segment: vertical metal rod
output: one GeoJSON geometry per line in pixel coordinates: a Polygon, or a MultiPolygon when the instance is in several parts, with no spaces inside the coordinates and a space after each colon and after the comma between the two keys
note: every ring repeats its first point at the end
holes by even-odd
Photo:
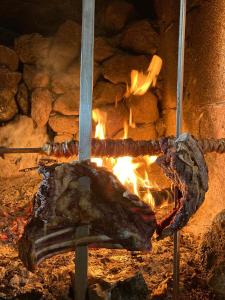
{"type": "MultiPolygon", "coordinates": [[[[79,140],[78,155],[79,161],[90,159],[91,151],[92,114],[92,106],[93,84],[93,70],[94,32],[95,1],[95,0],[82,0],[82,31],[81,54],[80,83],[80,97],[79,120],[79,140]]],[[[76,258],[75,262],[76,266],[75,275],[75,300],[85,300],[87,295],[88,273],[88,246],[76,247],[76,258]]],[[[89,228],[87,224],[84,224],[77,229],[76,235],[80,237],[89,235],[89,228]]],[[[82,187],[83,193],[89,193],[90,189],[90,181],[88,177],[83,177],[80,183],[82,187]]]]}
{"type": "MultiPolygon", "coordinates": [[[[178,54],[177,84],[177,94],[176,117],[176,137],[178,138],[181,133],[182,129],[182,111],[183,93],[184,71],[184,63],[185,41],[186,15],[186,0],[180,0],[180,7],[179,30],[178,54]]],[[[174,235],[174,246],[173,269],[173,280],[174,284],[173,289],[173,295],[175,300],[179,299],[179,282],[180,260],[180,233],[177,231],[174,235]]],[[[175,191],[175,206],[177,206],[177,201],[178,199],[175,191]]]]}
{"type": "Polygon", "coordinates": [[[92,119],[92,106],[93,84],[93,66],[94,34],[94,22],[95,0],[83,0],[82,13],[82,41],[81,58],[80,81],[80,97],[79,120],[79,149],[78,147],[79,155],[79,160],[86,160],[90,159],[91,151],[91,141],[92,119]]]}

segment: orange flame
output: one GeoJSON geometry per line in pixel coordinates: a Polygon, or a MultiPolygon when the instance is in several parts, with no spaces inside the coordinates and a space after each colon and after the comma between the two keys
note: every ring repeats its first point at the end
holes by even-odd
{"type": "MultiPolygon", "coordinates": [[[[135,162],[133,158],[129,156],[124,156],[126,157],[104,159],[100,158],[91,158],[91,161],[96,163],[98,166],[102,166],[106,167],[115,174],[122,184],[124,184],[129,191],[136,194],[140,197],[140,187],[145,188],[146,192],[142,200],[149,205],[154,206],[154,201],[150,191],[151,184],[146,170],[144,178],[138,173],[138,168],[145,165],[139,162],[135,162]]],[[[105,128],[106,119],[106,115],[101,113],[99,110],[95,109],[93,112],[93,118],[96,123],[95,138],[104,139],[106,135],[105,128]]],[[[124,128],[124,138],[127,138],[128,134],[128,125],[125,121],[124,128]]],[[[149,165],[155,161],[156,157],[152,157],[148,156],[150,157],[146,157],[147,163],[149,165]]]]}
{"type": "Polygon", "coordinates": [[[127,88],[126,98],[127,97],[131,95],[144,95],[151,86],[155,87],[157,80],[157,78],[161,70],[162,66],[162,60],[159,56],[155,55],[154,55],[151,61],[146,73],[140,72],[136,70],[132,70],[131,73],[131,86],[127,88]]]}

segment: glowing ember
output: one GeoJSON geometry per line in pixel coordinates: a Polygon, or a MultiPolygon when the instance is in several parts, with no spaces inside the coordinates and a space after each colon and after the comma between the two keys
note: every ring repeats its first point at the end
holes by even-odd
{"type": "Polygon", "coordinates": [[[131,73],[131,85],[127,90],[126,97],[128,97],[131,95],[144,95],[151,86],[153,87],[156,85],[157,79],[162,67],[162,60],[159,56],[155,55],[154,55],[151,61],[146,73],[140,72],[136,70],[132,70],[131,73]]]}

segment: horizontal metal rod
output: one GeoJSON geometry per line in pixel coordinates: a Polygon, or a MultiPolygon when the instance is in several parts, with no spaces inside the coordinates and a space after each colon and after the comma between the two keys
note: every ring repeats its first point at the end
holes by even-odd
{"type": "Polygon", "coordinates": [[[16,153],[14,154],[21,153],[39,153],[43,152],[43,151],[42,147],[34,148],[12,148],[4,147],[0,147],[0,155],[3,154],[11,154],[16,153]]]}
{"type": "MultiPolygon", "coordinates": [[[[135,157],[147,155],[157,155],[161,154],[160,140],[147,140],[135,141],[131,139],[117,140],[108,139],[104,140],[92,139],[91,143],[92,145],[92,157],[113,157],[130,156],[135,157]]],[[[78,155],[78,141],[73,140],[73,141],[61,143],[62,144],[54,143],[50,143],[46,144],[42,147],[34,148],[18,148],[0,147],[0,155],[7,154],[19,154],[38,153],[50,156],[61,157],[69,157],[78,155]]],[[[199,146],[205,154],[213,152],[220,153],[220,154],[225,153],[225,138],[221,139],[201,139],[197,141],[199,146]]],[[[169,141],[172,145],[176,139],[172,137],[169,137],[169,141]]]]}

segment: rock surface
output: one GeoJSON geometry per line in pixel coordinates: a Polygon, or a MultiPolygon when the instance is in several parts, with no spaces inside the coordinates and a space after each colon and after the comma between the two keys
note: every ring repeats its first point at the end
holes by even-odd
{"type": "Polygon", "coordinates": [[[72,116],[65,116],[58,114],[54,114],[56,115],[50,116],[49,121],[49,125],[52,129],[54,131],[58,133],[63,133],[76,134],[78,131],[78,117],[72,116]]]}
{"type": "Polygon", "coordinates": [[[27,116],[30,111],[30,104],[28,90],[25,84],[26,83],[21,83],[18,88],[18,92],[16,96],[16,99],[20,112],[21,113],[27,116]]]}
{"type": "MultiPolygon", "coordinates": [[[[7,147],[39,147],[43,145],[48,140],[48,136],[46,132],[46,128],[35,128],[34,123],[32,119],[26,116],[19,116],[15,120],[0,128],[0,145],[7,147]]],[[[5,159],[0,159],[0,167],[1,171],[0,173],[0,177],[21,176],[22,173],[19,172],[20,169],[23,169],[37,166],[37,160],[39,156],[36,154],[11,154],[5,155],[5,159]]]]}
{"type": "Polygon", "coordinates": [[[106,138],[110,138],[117,134],[124,126],[124,122],[127,121],[128,121],[128,113],[127,109],[123,103],[119,103],[117,106],[113,105],[107,105],[103,106],[98,109],[101,114],[104,115],[105,113],[106,122],[105,126],[106,132],[106,138]]]}
{"type": "Polygon", "coordinates": [[[70,141],[75,138],[74,137],[72,134],[66,133],[58,133],[54,138],[54,142],[57,143],[62,143],[66,141],[70,141]]]}
{"type": "Polygon", "coordinates": [[[159,36],[152,27],[149,21],[145,20],[141,20],[129,25],[123,33],[121,40],[121,47],[127,50],[130,50],[137,53],[142,54],[148,54],[152,55],[156,53],[159,47],[159,36]]]}
{"type": "Polygon", "coordinates": [[[37,125],[39,127],[43,127],[47,124],[52,107],[53,98],[52,95],[48,89],[41,88],[37,88],[32,94],[32,99],[31,114],[32,118],[37,125]]]}
{"type": "MultiPolygon", "coordinates": [[[[150,124],[145,124],[139,125],[134,128],[128,126],[127,133],[127,138],[130,138],[134,140],[153,140],[157,138],[157,133],[156,128],[154,123],[148,123],[150,124]]],[[[123,139],[124,137],[124,129],[123,129],[117,133],[114,137],[114,138],[119,139],[123,139]]]]}
{"type": "Polygon", "coordinates": [[[202,263],[203,267],[207,273],[208,284],[213,291],[222,296],[225,297],[225,208],[215,217],[213,221],[211,226],[208,231],[204,236],[200,248],[200,256],[202,263]]]}
{"type": "Polygon", "coordinates": [[[94,57],[95,61],[100,62],[101,62],[110,57],[115,53],[115,49],[113,49],[107,41],[102,37],[97,37],[95,38],[94,51],[94,57]]]}
{"type": "Polygon", "coordinates": [[[6,89],[2,89],[4,90],[0,90],[0,122],[3,122],[11,120],[16,114],[17,114],[18,110],[15,99],[14,98],[14,93],[10,90],[6,89]]]}
{"type": "Polygon", "coordinates": [[[79,113],[79,96],[80,92],[79,89],[73,89],[58,97],[54,103],[53,108],[53,110],[60,113],[64,115],[78,115],[79,113]]]}
{"type": "Polygon", "coordinates": [[[15,50],[20,59],[23,63],[32,64],[36,64],[42,66],[46,66],[48,61],[48,56],[51,40],[50,38],[46,38],[39,34],[37,33],[33,33],[35,34],[29,34],[23,35],[16,39],[15,44],[15,50]]]}
{"type": "Polygon", "coordinates": [[[17,55],[14,50],[11,49],[2,45],[0,45],[0,66],[6,67],[10,69],[12,71],[16,71],[18,68],[19,61],[17,55]]]}
{"type": "Polygon", "coordinates": [[[12,89],[16,91],[17,90],[17,86],[21,79],[21,73],[17,72],[13,72],[6,68],[0,68],[0,89],[4,89],[4,88],[8,89],[12,89]]]}
{"type": "Polygon", "coordinates": [[[48,72],[43,70],[39,70],[33,65],[29,65],[25,64],[24,67],[23,74],[23,78],[29,90],[32,90],[36,88],[43,88],[48,86],[49,84],[49,80],[50,80],[48,72]]]}
{"type": "MultiPolygon", "coordinates": [[[[66,72],[61,72],[53,74],[52,78],[51,87],[52,91],[57,94],[62,94],[66,92],[71,89],[80,87],[80,63],[81,62],[77,61],[70,66],[66,72]]],[[[94,87],[101,73],[101,69],[98,63],[95,63],[94,65],[93,82],[94,87]]]]}
{"type": "Polygon", "coordinates": [[[113,33],[118,32],[123,29],[123,28],[127,22],[132,16],[134,13],[134,9],[133,5],[127,2],[123,1],[109,1],[108,5],[107,5],[103,15],[103,21],[102,21],[104,28],[108,31],[113,33]]]}
{"type": "Polygon", "coordinates": [[[149,123],[151,124],[146,124],[143,126],[138,127],[134,128],[129,128],[128,131],[128,137],[133,139],[136,140],[153,140],[157,138],[157,134],[155,126],[153,123],[149,123]]]}
{"type": "Polygon", "coordinates": [[[125,85],[121,84],[119,84],[115,85],[109,82],[103,81],[99,81],[96,85],[94,89],[93,96],[93,103],[94,107],[98,107],[107,104],[112,104],[121,101],[125,93],[126,89],[125,85]]]}
{"type": "Polygon", "coordinates": [[[158,101],[155,95],[150,92],[146,92],[143,96],[131,96],[128,101],[128,105],[132,112],[132,121],[135,123],[151,123],[156,121],[159,117],[159,113],[157,103],[158,101]]]}
{"type": "Polygon", "coordinates": [[[81,27],[78,23],[68,20],[60,26],[53,39],[49,53],[49,64],[50,68],[54,71],[62,71],[66,69],[72,61],[80,55],[81,33],[81,27]]]}
{"type": "Polygon", "coordinates": [[[124,54],[118,54],[105,61],[103,64],[103,74],[104,78],[110,81],[115,84],[121,83],[125,83],[126,84],[130,82],[130,72],[134,69],[139,71],[143,71],[147,70],[149,63],[148,59],[144,56],[143,55],[139,56],[130,55],[124,54]]]}

